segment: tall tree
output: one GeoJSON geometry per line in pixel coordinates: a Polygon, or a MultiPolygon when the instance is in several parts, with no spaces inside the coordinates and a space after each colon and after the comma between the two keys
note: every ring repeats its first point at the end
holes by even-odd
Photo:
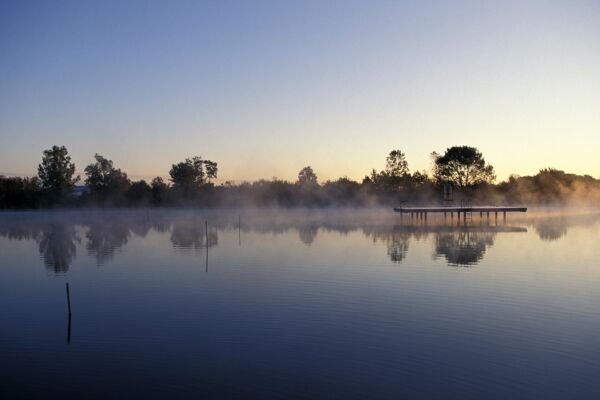
{"type": "Polygon", "coordinates": [[[188,158],[184,161],[173,165],[169,173],[171,181],[172,181],[175,189],[182,191],[183,194],[187,196],[191,195],[199,189],[204,182],[205,176],[204,163],[201,157],[194,157],[191,159],[188,158]]]}
{"type": "Polygon", "coordinates": [[[48,199],[52,202],[58,202],[66,196],[71,194],[75,184],[81,178],[78,176],[74,177],[75,169],[75,164],[71,162],[71,159],[65,146],[53,146],[52,148],[43,152],[42,163],[38,165],[38,175],[43,191],[48,195],[48,199]]]}
{"type": "Polygon", "coordinates": [[[472,186],[484,183],[492,183],[495,179],[494,169],[492,165],[487,164],[481,153],[477,148],[466,146],[456,146],[448,148],[442,157],[432,152],[434,159],[434,175],[438,182],[449,182],[459,187],[465,187],[472,186]]]}
{"type": "Polygon", "coordinates": [[[400,178],[405,176],[409,174],[408,162],[407,161],[404,153],[400,150],[394,150],[389,153],[386,159],[386,167],[385,172],[389,177],[400,178]]]}
{"type": "Polygon", "coordinates": [[[314,172],[312,168],[308,166],[301,169],[298,175],[298,183],[304,185],[309,184],[316,185],[318,182],[317,176],[314,172]]]}
{"type": "Polygon", "coordinates": [[[392,150],[386,158],[386,166],[385,170],[378,174],[374,169],[372,179],[379,187],[382,187],[389,191],[395,192],[403,187],[408,186],[411,180],[411,177],[409,173],[408,163],[404,153],[400,150],[392,150]]]}
{"type": "Polygon", "coordinates": [[[213,161],[209,160],[204,160],[204,164],[206,171],[206,175],[210,184],[211,180],[212,179],[216,179],[218,170],[217,163],[213,161]]]}
{"type": "Polygon", "coordinates": [[[111,161],[96,153],[94,157],[96,161],[86,166],[85,171],[86,177],[85,182],[89,187],[91,192],[96,195],[103,197],[112,196],[116,196],[122,194],[128,189],[131,184],[126,174],[119,169],[115,168],[112,161],[111,161]]]}

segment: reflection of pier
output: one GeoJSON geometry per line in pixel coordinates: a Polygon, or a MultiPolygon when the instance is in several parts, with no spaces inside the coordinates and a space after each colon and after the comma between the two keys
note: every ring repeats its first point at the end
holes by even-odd
{"type": "Polygon", "coordinates": [[[410,214],[411,219],[415,218],[423,220],[427,220],[428,214],[443,214],[445,220],[449,215],[452,220],[455,213],[459,221],[460,221],[462,213],[463,221],[466,221],[468,214],[472,219],[473,213],[479,213],[480,218],[483,219],[485,213],[488,220],[490,219],[490,214],[493,213],[496,221],[497,221],[499,212],[503,214],[503,219],[506,220],[507,213],[522,212],[527,212],[527,207],[513,207],[491,206],[478,206],[456,207],[402,207],[394,208],[394,211],[403,214],[410,214]]]}

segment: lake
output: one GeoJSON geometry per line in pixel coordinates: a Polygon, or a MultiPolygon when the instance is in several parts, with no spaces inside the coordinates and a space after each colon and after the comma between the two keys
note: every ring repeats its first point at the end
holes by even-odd
{"type": "Polygon", "coordinates": [[[563,214],[559,211],[509,216],[507,222],[480,221],[479,216],[459,222],[430,217],[427,222],[403,218],[389,210],[362,210],[262,211],[235,210],[207,211],[184,210],[0,212],[0,397],[4,399],[33,398],[354,399],[442,398],[447,399],[600,399],[600,213],[563,214]],[[66,287],[68,281],[72,313],[69,318],[66,287]]]}

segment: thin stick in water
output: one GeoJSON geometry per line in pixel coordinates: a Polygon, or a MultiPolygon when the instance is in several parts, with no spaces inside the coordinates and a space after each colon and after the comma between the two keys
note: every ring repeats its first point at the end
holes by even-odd
{"type": "Polygon", "coordinates": [[[70,344],[71,338],[71,322],[72,314],[71,309],[70,294],[69,285],[67,282],[66,284],[67,301],[68,307],[68,317],[67,338],[67,344],[70,344]]]}
{"type": "Polygon", "coordinates": [[[70,284],[66,283],[66,289],[67,299],[68,307],[68,311],[69,317],[71,314],[71,309],[70,292],[69,285],[70,284]]]}

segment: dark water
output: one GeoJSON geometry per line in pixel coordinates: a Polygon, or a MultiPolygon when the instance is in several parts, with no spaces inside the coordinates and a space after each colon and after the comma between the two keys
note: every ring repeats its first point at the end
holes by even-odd
{"type": "Polygon", "coordinates": [[[598,215],[509,217],[508,223],[481,223],[477,218],[459,226],[430,218],[426,225],[401,221],[391,211],[361,211],[337,212],[209,212],[180,211],[0,213],[0,399],[26,398],[389,399],[409,398],[600,399],[600,219],[598,215]],[[68,318],[65,282],[70,283],[72,318],[68,318]]]}

